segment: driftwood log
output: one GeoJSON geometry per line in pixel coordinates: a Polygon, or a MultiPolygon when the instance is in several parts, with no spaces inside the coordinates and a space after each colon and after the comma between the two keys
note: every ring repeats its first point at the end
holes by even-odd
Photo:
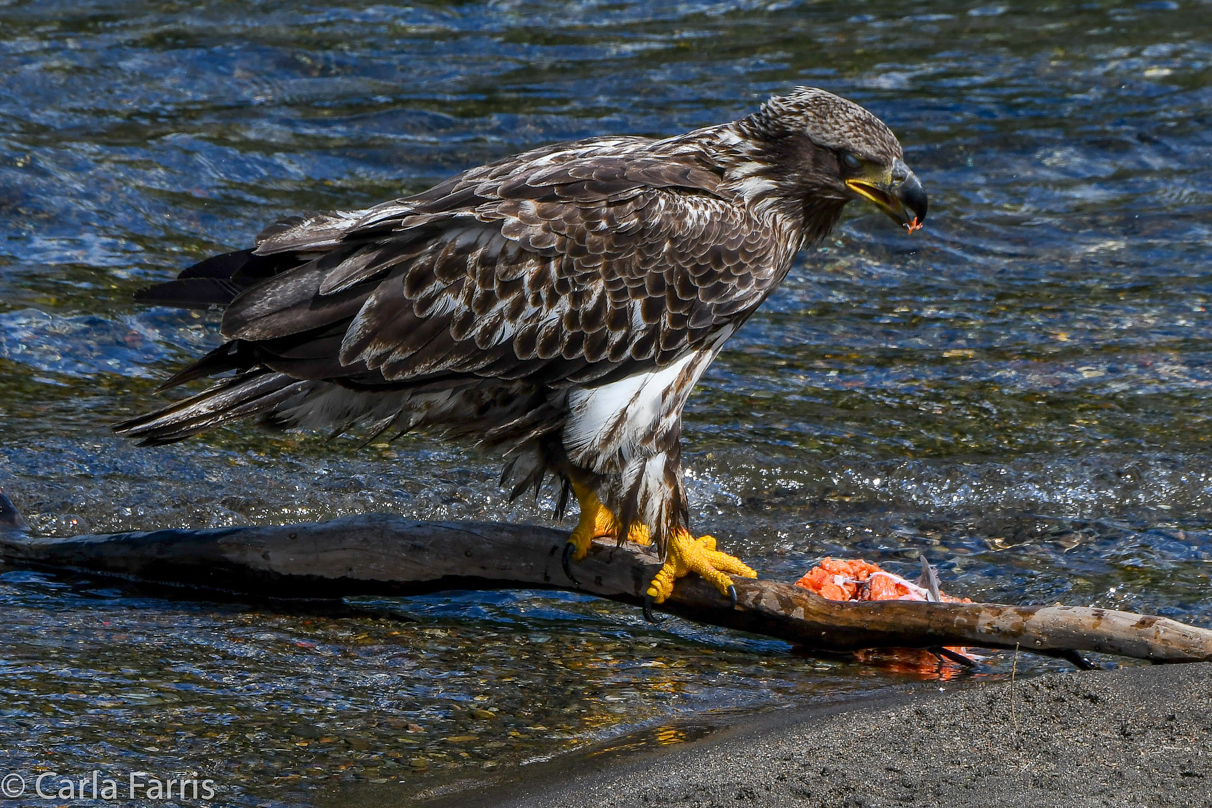
{"type": "MultiPolygon", "coordinates": [[[[10,501],[0,492],[0,559],[10,564],[108,575],[143,583],[164,584],[263,598],[330,598],[374,594],[412,595],[454,589],[548,588],[578,591],[636,605],[658,567],[655,556],[642,548],[599,541],[574,570],[580,585],[566,577],[560,558],[567,534],[550,528],[523,525],[418,522],[387,515],[362,515],[321,523],[200,530],[173,530],[52,538],[33,536],[10,501]]],[[[1016,606],[982,603],[834,602],[792,585],[766,580],[736,579],[737,608],[696,575],[679,581],[671,598],[659,608],[698,622],[770,636],[824,652],[883,647],[936,648],[947,645],[1026,650],[1062,656],[1091,651],[1163,662],[1212,661],[1212,632],[1161,617],[1074,606],[1016,606]]]]}

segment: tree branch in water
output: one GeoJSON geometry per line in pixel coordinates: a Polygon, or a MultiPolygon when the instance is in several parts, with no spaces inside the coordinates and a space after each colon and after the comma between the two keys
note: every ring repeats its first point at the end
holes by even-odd
{"type": "MultiPolygon", "coordinates": [[[[549,588],[580,592],[636,605],[659,565],[649,550],[597,541],[586,559],[574,566],[579,586],[564,575],[560,557],[567,534],[550,528],[510,524],[418,522],[390,515],[361,515],[322,523],[201,530],[174,530],[52,538],[32,537],[12,504],[0,493],[0,558],[11,564],[112,575],[136,582],[173,585],[261,598],[331,598],[374,594],[413,595],[451,589],[549,588]]],[[[793,585],[767,580],[736,579],[737,608],[697,576],[680,579],[670,599],[658,608],[701,623],[761,634],[822,651],[847,651],[866,648],[964,646],[1028,650],[1055,655],[1092,651],[1163,662],[1212,660],[1212,632],[1160,617],[1078,606],[1025,606],[897,601],[832,602],[793,585]]]]}

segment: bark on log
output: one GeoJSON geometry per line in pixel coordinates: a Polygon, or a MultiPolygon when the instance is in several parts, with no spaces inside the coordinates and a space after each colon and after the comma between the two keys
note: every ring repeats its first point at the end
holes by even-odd
{"type": "MultiPolygon", "coordinates": [[[[255,597],[324,598],[373,594],[411,595],[454,589],[550,588],[582,592],[636,605],[659,565],[653,555],[639,547],[597,541],[586,559],[573,567],[580,586],[566,577],[559,559],[567,534],[550,528],[523,525],[417,522],[389,515],[362,515],[324,523],[203,530],[174,530],[42,539],[29,534],[11,503],[0,492],[0,558],[11,564],[104,574],[146,583],[176,585],[255,597]]],[[[697,575],[679,581],[671,598],[659,608],[698,622],[762,634],[828,652],[880,647],[930,648],[954,645],[1050,652],[1094,651],[1162,662],[1212,661],[1212,632],[1161,617],[1074,606],[1015,606],[983,603],[833,602],[788,584],[765,580],[736,579],[737,609],[697,575]]]]}

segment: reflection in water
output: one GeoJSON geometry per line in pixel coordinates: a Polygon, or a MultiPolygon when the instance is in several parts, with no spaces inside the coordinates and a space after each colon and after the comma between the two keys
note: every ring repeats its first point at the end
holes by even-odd
{"type": "Polygon", "coordinates": [[[639,733],[632,734],[616,742],[604,744],[587,753],[587,757],[594,758],[607,757],[645,750],[655,746],[671,746],[685,743],[705,737],[710,733],[712,727],[688,723],[683,725],[662,724],[639,733]]]}
{"type": "MultiPolygon", "coordinates": [[[[931,224],[909,238],[877,214],[860,211],[802,264],[710,369],[687,409],[685,435],[695,527],[718,535],[765,576],[793,580],[824,555],[863,557],[912,576],[923,552],[952,592],[976,599],[1082,603],[1150,611],[1208,626],[1212,480],[1207,245],[1212,238],[1212,21],[1171,4],[999,5],[856,3],[548,3],[415,3],[407,6],[121,3],[103,1],[0,8],[0,207],[0,483],[46,534],[321,519],[374,509],[436,519],[544,520],[552,501],[502,503],[496,460],[416,436],[359,450],[355,439],[268,433],[250,425],[158,451],[139,450],[109,436],[108,424],[149,406],[157,377],[218,341],[213,316],[133,306],[132,291],[212,252],[244,244],[262,225],[287,212],[365,205],[422,188],[459,169],[546,142],[606,133],[668,134],[733,117],[795,84],[818,84],[868,105],[895,129],[932,198],[931,224]]],[[[878,668],[790,655],[784,646],[673,621],[655,630],[629,608],[553,593],[483,593],[355,603],[362,617],[165,600],[97,581],[0,570],[0,605],[5,613],[0,696],[6,768],[90,771],[97,762],[177,773],[210,768],[227,804],[304,803],[343,783],[382,784],[401,798],[593,744],[655,744],[700,725],[703,710],[743,711],[877,690],[899,680],[878,668]]],[[[988,669],[1005,674],[1009,658],[995,654],[988,669]]]]}

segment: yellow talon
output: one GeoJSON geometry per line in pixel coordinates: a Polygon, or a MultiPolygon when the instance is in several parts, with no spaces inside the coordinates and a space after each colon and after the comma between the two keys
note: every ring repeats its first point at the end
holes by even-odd
{"type": "Polygon", "coordinates": [[[670,538],[665,562],[652,581],[646,593],[657,604],[664,602],[671,595],[676,580],[694,571],[712,584],[724,595],[729,595],[733,583],[728,574],[757,578],[756,572],[737,558],[716,550],[717,543],[713,536],[705,536],[695,539],[684,529],[679,529],[670,538]]]}

